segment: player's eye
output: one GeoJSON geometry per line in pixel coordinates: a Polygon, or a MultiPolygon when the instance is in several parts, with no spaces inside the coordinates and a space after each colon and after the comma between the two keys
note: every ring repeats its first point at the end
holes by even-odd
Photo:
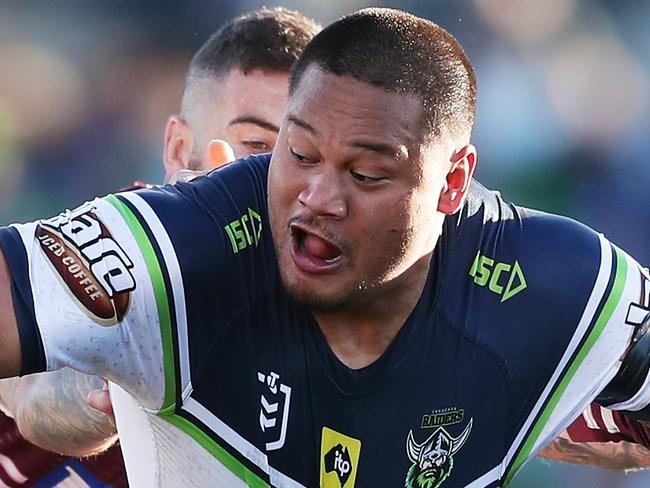
{"type": "Polygon", "coordinates": [[[289,148],[290,153],[294,160],[300,163],[305,164],[313,163],[314,161],[299,153],[294,149],[294,148],[290,147],[289,148]]]}
{"type": "Polygon", "coordinates": [[[272,147],[265,142],[261,141],[243,141],[243,144],[253,153],[272,152],[272,147]]]}
{"type": "Polygon", "coordinates": [[[350,173],[354,179],[362,183],[375,183],[386,180],[386,178],[384,177],[372,176],[357,172],[358,171],[352,171],[351,169],[350,173]]]}

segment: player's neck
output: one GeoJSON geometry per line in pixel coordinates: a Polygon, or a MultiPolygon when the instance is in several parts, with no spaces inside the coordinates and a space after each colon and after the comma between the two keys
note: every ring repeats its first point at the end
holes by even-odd
{"type": "Polygon", "coordinates": [[[430,255],[417,262],[402,278],[400,282],[359,309],[331,312],[319,312],[314,315],[331,349],[342,363],[352,369],[360,369],[372,363],[379,358],[392,342],[417,304],[426,284],[431,259],[430,255]]]}

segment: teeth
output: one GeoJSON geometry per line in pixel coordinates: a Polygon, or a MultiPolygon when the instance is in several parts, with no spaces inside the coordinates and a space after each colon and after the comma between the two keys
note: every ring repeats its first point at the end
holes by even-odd
{"type": "Polygon", "coordinates": [[[334,258],[322,260],[325,262],[329,264],[334,263],[338,261],[342,258],[342,255],[339,255],[335,257],[334,258]]]}

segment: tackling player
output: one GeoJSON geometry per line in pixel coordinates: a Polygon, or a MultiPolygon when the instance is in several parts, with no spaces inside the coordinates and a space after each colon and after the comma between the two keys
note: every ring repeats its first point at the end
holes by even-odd
{"type": "Polygon", "coordinates": [[[289,70],[308,42],[322,28],[319,24],[296,11],[280,8],[269,10],[263,9],[230,22],[216,32],[195,55],[190,65],[182,98],[180,114],[171,116],[166,125],[164,140],[164,164],[168,181],[175,172],[186,170],[204,170],[223,164],[221,152],[222,147],[217,140],[227,141],[237,159],[253,154],[270,152],[274,146],[287,99],[289,70]]]}

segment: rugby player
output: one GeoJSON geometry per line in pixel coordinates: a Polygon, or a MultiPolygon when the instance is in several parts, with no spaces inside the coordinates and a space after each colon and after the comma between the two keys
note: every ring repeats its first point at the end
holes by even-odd
{"type": "MultiPolygon", "coordinates": [[[[177,449],[195,442],[204,447],[204,471],[174,470],[174,483],[223,481],[229,486],[274,484],[302,486],[341,484],[425,486],[494,486],[507,483],[522,464],[570,421],[598,391],[610,407],[644,412],[643,386],[627,379],[628,363],[617,373],[620,357],[646,345],[647,277],[632,259],[586,228],[570,220],[514,207],[472,181],[477,152],[469,142],[474,113],[474,72],[455,39],[434,24],[397,11],[372,8],[330,25],[307,49],[294,71],[289,105],[270,166],[268,156],[249,158],[190,184],[101,199],[57,218],[2,231],[2,245],[14,288],[1,296],[8,311],[3,338],[8,354],[0,365],[5,374],[43,367],[40,345],[28,337],[40,337],[47,345],[48,365],[70,364],[109,377],[126,387],[152,414],[160,441],[173,435],[177,449]],[[117,340],[150,358],[133,365],[135,353],[103,366],[90,363],[82,351],[73,351],[55,318],[37,314],[45,305],[39,289],[71,297],[64,311],[78,311],[78,338],[115,348],[117,340]],[[83,276],[96,281],[80,290],[71,279],[59,287],[56,276],[76,275],[84,263],[83,276]],[[552,305],[550,314],[535,314],[521,328],[524,311],[552,305]],[[574,252],[578,263],[571,271],[558,257],[574,252]],[[73,262],[66,246],[73,246],[83,259],[73,262]],[[24,270],[28,268],[43,279],[30,283],[24,270]],[[558,290],[555,280],[570,283],[569,290],[558,290]],[[85,294],[102,292],[91,302],[85,294]],[[152,331],[152,319],[162,327],[152,331]],[[269,197],[266,209],[267,168],[269,197]]],[[[643,360],[634,369],[647,372],[643,360]]]]}
{"type": "MultiPolygon", "coordinates": [[[[180,113],[169,117],[165,131],[163,158],[167,180],[184,169],[203,170],[223,164],[236,157],[270,151],[274,144],[287,97],[289,70],[308,42],[322,27],[297,11],[281,8],[259,10],[230,21],[211,36],[196,54],[190,64],[183,94],[180,113]]],[[[69,487],[83,479],[83,487],[95,483],[87,475],[71,476],[80,462],[55,453],[78,457],[91,455],[103,451],[115,441],[115,428],[110,418],[86,407],[85,397],[89,396],[90,404],[110,415],[113,411],[107,396],[101,393],[101,380],[67,368],[59,371],[0,381],[0,396],[6,401],[5,409],[15,415],[22,433],[35,444],[51,451],[45,451],[24,439],[11,419],[0,414],[0,454],[6,456],[4,463],[0,463],[0,479],[11,484],[29,485],[46,475],[49,481],[65,477],[69,487]]],[[[126,485],[119,447],[114,447],[108,454],[83,461],[85,470],[95,471],[102,485],[106,483],[116,487],[126,485]]]]}
{"type": "Polygon", "coordinates": [[[205,170],[224,164],[223,146],[219,141],[226,141],[237,159],[253,154],[270,152],[274,146],[288,94],[288,72],[307,43],[321,28],[319,24],[296,11],[280,8],[263,9],[230,22],[216,32],[194,56],[187,75],[179,114],[170,117],[166,126],[164,140],[164,163],[167,181],[179,170],[205,170]]]}

